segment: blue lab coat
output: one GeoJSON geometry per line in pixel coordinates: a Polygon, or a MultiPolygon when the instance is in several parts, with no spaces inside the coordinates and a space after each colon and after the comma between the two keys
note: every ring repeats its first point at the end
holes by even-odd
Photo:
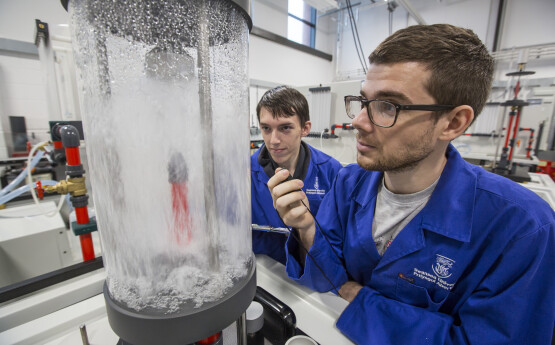
{"type": "MultiPolygon", "coordinates": [[[[335,254],[318,229],[310,253],[338,290],[349,279],[364,286],[339,318],[336,327],[357,344],[489,344],[551,344],[555,318],[555,242],[554,213],[551,207],[531,191],[513,182],[464,161],[454,147],[450,145],[447,152],[448,161],[429,202],[399,234],[381,258],[377,251],[371,231],[377,192],[383,173],[366,171],[356,165],[349,165],[340,172],[330,192],[323,201],[317,219],[334,248],[335,254]]],[[[334,290],[308,256],[302,269],[293,255],[299,249],[291,235],[287,243],[287,272],[290,277],[318,291],[334,290]]]]}
{"type": "MultiPolygon", "coordinates": [[[[310,150],[310,161],[304,181],[304,186],[302,189],[307,196],[311,212],[316,213],[325,194],[330,190],[333,180],[342,166],[337,160],[307,144],[310,150]]],[[[269,178],[258,161],[258,157],[262,147],[251,156],[251,193],[252,215],[252,223],[260,225],[269,225],[275,227],[283,227],[285,226],[280,219],[277,212],[273,206],[273,202],[267,186],[269,178]]],[[[252,236],[253,252],[257,254],[265,254],[282,263],[285,264],[285,242],[287,238],[285,235],[281,234],[257,231],[253,231],[252,236]]]]}

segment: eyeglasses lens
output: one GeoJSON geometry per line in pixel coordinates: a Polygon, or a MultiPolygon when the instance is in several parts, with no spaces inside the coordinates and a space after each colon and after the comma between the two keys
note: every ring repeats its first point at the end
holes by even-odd
{"type": "Polygon", "coordinates": [[[346,108],[347,116],[350,118],[355,118],[360,112],[363,107],[362,103],[361,101],[354,98],[352,99],[347,99],[346,104],[346,108]]]}
{"type": "Polygon", "coordinates": [[[392,126],[395,121],[395,117],[397,112],[395,105],[386,101],[372,101],[369,105],[371,109],[370,110],[372,119],[375,124],[381,126],[387,127],[392,126]]]}

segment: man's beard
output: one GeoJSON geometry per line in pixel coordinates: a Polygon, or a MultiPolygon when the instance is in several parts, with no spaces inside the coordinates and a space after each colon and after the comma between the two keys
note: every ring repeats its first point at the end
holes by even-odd
{"type": "Polygon", "coordinates": [[[423,135],[406,144],[402,150],[392,153],[389,157],[384,157],[382,153],[378,158],[369,162],[365,162],[361,157],[361,153],[357,151],[357,163],[364,169],[372,171],[380,171],[385,172],[398,173],[410,170],[416,166],[433,152],[434,148],[432,134],[435,127],[431,127],[423,135]]]}

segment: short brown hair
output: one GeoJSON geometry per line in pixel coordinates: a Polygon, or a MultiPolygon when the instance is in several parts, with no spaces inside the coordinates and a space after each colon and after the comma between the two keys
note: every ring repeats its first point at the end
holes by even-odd
{"type": "Polygon", "coordinates": [[[475,119],[484,107],[491,88],[493,77],[494,61],[487,49],[475,33],[471,30],[446,24],[436,24],[434,25],[416,25],[407,27],[396,32],[383,41],[369,56],[370,64],[386,64],[404,62],[418,62],[424,64],[431,72],[431,76],[425,87],[438,104],[455,105],[469,105],[474,109],[475,119]]]}
{"type": "Polygon", "coordinates": [[[266,91],[259,102],[256,109],[258,120],[260,120],[260,112],[263,107],[270,111],[273,117],[273,118],[282,117],[290,117],[295,115],[299,116],[301,127],[305,125],[306,121],[310,121],[308,103],[304,95],[297,90],[284,85],[266,91]]]}

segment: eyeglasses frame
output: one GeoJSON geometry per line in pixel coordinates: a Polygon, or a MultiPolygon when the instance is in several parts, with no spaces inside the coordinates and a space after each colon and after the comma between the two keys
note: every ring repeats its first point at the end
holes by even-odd
{"type": "MultiPolygon", "coordinates": [[[[450,110],[456,108],[456,106],[452,105],[431,104],[423,105],[419,104],[403,105],[397,103],[389,100],[377,99],[366,99],[361,96],[355,96],[349,95],[344,97],[345,107],[347,115],[350,119],[349,113],[347,111],[347,104],[349,98],[359,100],[366,109],[367,115],[370,121],[375,125],[379,127],[386,128],[390,128],[394,126],[397,120],[400,110],[414,110],[435,111],[450,110]],[[391,104],[396,108],[396,112],[395,117],[393,123],[389,126],[385,126],[377,124],[373,121],[372,117],[369,110],[369,104],[375,101],[382,101],[391,104]]],[[[353,117],[352,118],[356,117],[356,115],[353,117]]]]}

